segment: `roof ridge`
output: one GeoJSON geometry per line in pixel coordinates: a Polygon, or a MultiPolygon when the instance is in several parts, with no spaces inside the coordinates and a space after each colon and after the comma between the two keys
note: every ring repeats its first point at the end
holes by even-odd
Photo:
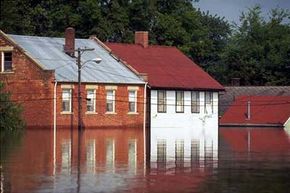
{"type": "MultiPolygon", "coordinates": [[[[114,42],[106,42],[103,44],[117,44],[122,45],[133,46],[140,47],[145,49],[147,49],[145,48],[141,45],[132,43],[128,43],[114,42]]],[[[149,44],[147,48],[154,47],[167,48],[173,48],[178,50],[179,49],[175,46],[162,45],[154,44],[149,44]]]]}

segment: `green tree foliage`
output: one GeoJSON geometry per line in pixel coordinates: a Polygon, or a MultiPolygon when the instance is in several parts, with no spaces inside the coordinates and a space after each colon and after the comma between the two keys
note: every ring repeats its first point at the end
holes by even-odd
{"type": "Polygon", "coordinates": [[[243,85],[290,85],[290,29],[289,17],[289,13],[282,9],[274,9],[271,13],[270,18],[266,21],[261,15],[261,8],[257,6],[250,9],[247,13],[243,13],[241,17],[241,26],[236,27],[236,32],[234,33],[222,54],[222,60],[227,78],[224,82],[229,82],[231,78],[240,78],[243,85]]]}
{"type": "Polygon", "coordinates": [[[23,119],[22,121],[21,114],[22,110],[20,106],[17,104],[13,103],[10,99],[10,94],[5,92],[4,87],[4,85],[1,81],[0,83],[0,123],[1,139],[4,132],[5,131],[18,130],[22,128],[23,128],[24,124],[23,119]]]}
{"type": "Polygon", "coordinates": [[[76,27],[77,37],[86,38],[94,34],[103,41],[107,41],[131,43],[134,41],[134,32],[140,30],[149,31],[150,44],[176,46],[218,80],[226,84],[230,83],[231,78],[241,78],[244,85],[256,84],[260,85],[267,84],[278,85],[289,84],[289,65],[289,20],[284,20],[290,17],[286,11],[277,9],[272,11],[271,17],[267,20],[262,17],[260,8],[256,7],[241,15],[241,25],[233,27],[223,18],[216,15],[212,15],[208,12],[202,12],[193,7],[192,2],[197,0],[13,0],[1,0],[1,16],[0,27],[5,33],[48,36],[63,36],[64,29],[69,26],[76,27]]]}

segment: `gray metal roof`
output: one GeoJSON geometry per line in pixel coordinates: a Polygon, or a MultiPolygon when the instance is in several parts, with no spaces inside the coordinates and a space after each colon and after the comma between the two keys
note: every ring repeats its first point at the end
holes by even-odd
{"type": "MultiPolygon", "coordinates": [[[[44,69],[51,70],[55,70],[55,76],[57,81],[66,82],[77,82],[77,71],[76,58],[73,58],[63,52],[64,38],[41,37],[33,36],[11,35],[7,35],[13,40],[22,48],[34,59],[41,64],[44,69]]],[[[85,63],[85,64],[82,68],[82,82],[103,83],[114,83],[119,84],[123,83],[128,84],[142,84],[145,82],[141,79],[123,64],[114,58],[101,46],[94,40],[86,39],[76,39],[75,44],[75,48],[94,48],[94,51],[87,51],[82,54],[81,59],[82,64],[86,61],[94,59],[98,57],[102,59],[102,62],[98,64],[90,61],[85,63]]]]}

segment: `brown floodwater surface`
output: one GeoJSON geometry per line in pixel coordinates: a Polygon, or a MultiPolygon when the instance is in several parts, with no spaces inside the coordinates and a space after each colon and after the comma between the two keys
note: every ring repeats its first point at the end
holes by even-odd
{"type": "Polygon", "coordinates": [[[101,128],[97,129],[87,129],[80,133],[76,130],[66,129],[58,129],[55,140],[53,131],[46,129],[27,129],[21,139],[13,145],[5,143],[1,145],[1,154],[0,165],[1,179],[0,184],[1,192],[26,193],[43,192],[48,193],[53,192],[57,193],[108,192],[175,192],[236,193],[261,192],[286,193],[290,191],[290,138],[283,129],[275,128],[219,128],[219,142],[217,153],[212,149],[206,149],[192,141],[188,150],[186,141],[178,140],[174,143],[167,143],[165,138],[150,149],[156,149],[156,159],[150,159],[150,151],[145,157],[144,148],[144,137],[142,128],[121,128],[115,129],[101,128]],[[173,153],[167,153],[168,149],[173,149],[173,153]]]}

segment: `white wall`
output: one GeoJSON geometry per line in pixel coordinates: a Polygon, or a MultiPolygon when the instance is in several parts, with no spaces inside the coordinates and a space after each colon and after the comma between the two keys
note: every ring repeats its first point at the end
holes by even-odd
{"type": "Polygon", "coordinates": [[[217,159],[218,139],[218,92],[213,92],[213,109],[207,109],[207,113],[205,113],[204,104],[204,92],[200,92],[200,113],[191,113],[191,91],[184,91],[184,113],[175,113],[175,91],[166,91],[167,99],[167,113],[157,113],[157,91],[152,89],[151,94],[151,161],[154,162],[157,158],[157,146],[158,140],[166,140],[166,154],[167,160],[175,160],[175,145],[176,141],[180,140],[184,141],[184,153],[185,161],[190,159],[191,155],[191,145],[193,140],[199,142],[199,151],[201,159],[204,157],[207,149],[212,149],[214,159],[217,159]]]}

